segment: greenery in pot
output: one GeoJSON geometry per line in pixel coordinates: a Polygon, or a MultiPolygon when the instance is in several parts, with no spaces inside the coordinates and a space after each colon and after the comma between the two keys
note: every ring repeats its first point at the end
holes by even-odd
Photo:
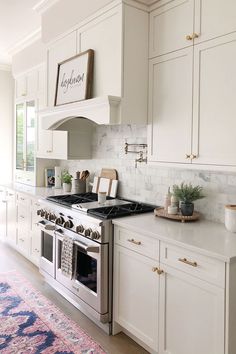
{"type": "Polygon", "coordinates": [[[65,169],[62,173],[62,177],[60,178],[62,178],[62,182],[67,184],[71,184],[73,176],[69,174],[70,173],[66,170],[65,169]]]}
{"type": "Polygon", "coordinates": [[[199,199],[201,199],[205,197],[202,193],[203,187],[199,186],[194,186],[190,183],[186,185],[183,181],[180,185],[181,186],[175,185],[173,187],[173,193],[181,202],[181,207],[180,205],[182,215],[186,216],[190,216],[192,215],[194,210],[194,206],[193,202],[199,199]]]}

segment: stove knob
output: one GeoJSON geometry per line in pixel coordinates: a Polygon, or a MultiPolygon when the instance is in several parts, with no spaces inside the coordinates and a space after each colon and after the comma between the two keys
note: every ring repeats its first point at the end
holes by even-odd
{"type": "Polygon", "coordinates": [[[40,216],[43,217],[45,216],[46,211],[42,209],[41,208],[40,216]]]}
{"type": "Polygon", "coordinates": [[[91,234],[91,239],[99,239],[101,235],[100,234],[98,231],[93,231],[91,234]]]}
{"type": "Polygon", "coordinates": [[[86,228],[84,235],[85,233],[85,236],[89,237],[91,235],[92,231],[91,227],[90,229],[89,227],[87,230],[86,228]]]}
{"type": "Polygon", "coordinates": [[[74,225],[72,221],[71,220],[67,220],[64,224],[65,229],[66,228],[70,228],[68,229],[73,228],[74,225]]]}
{"type": "Polygon", "coordinates": [[[45,216],[44,214],[45,219],[49,220],[49,218],[50,212],[49,214],[46,210],[45,212],[45,216]]]}
{"type": "Polygon", "coordinates": [[[55,223],[59,225],[63,225],[64,221],[63,217],[61,216],[57,218],[56,219],[55,223]]]}
{"type": "Polygon", "coordinates": [[[79,233],[83,233],[84,232],[84,228],[82,224],[80,226],[79,224],[76,228],[76,232],[79,233]]]}
{"type": "Polygon", "coordinates": [[[38,209],[40,210],[37,210],[37,215],[40,216],[41,216],[42,209],[38,209]]]}
{"type": "Polygon", "coordinates": [[[50,213],[49,216],[49,221],[55,221],[56,217],[56,215],[52,213],[50,213]]]}

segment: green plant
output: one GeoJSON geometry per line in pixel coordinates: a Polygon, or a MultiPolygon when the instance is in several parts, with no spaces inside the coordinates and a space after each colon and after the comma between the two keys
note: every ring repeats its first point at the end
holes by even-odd
{"type": "Polygon", "coordinates": [[[60,178],[62,178],[62,182],[65,183],[70,184],[72,180],[73,176],[69,174],[70,173],[66,170],[65,169],[62,173],[62,177],[60,178]]]}
{"type": "Polygon", "coordinates": [[[184,202],[187,203],[191,203],[196,200],[201,199],[205,197],[202,193],[203,187],[199,186],[199,185],[194,187],[191,183],[187,184],[186,185],[183,181],[180,185],[181,186],[175,185],[173,185],[173,193],[179,200],[184,202]]]}

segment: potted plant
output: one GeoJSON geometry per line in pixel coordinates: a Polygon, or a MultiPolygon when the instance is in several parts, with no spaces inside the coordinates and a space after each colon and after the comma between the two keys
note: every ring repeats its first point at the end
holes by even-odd
{"type": "Polygon", "coordinates": [[[193,202],[204,197],[202,194],[203,187],[199,186],[192,186],[192,183],[186,184],[183,182],[179,185],[181,186],[175,185],[173,187],[173,193],[179,200],[181,202],[180,207],[181,212],[183,216],[193,216],[194,206],[193,202]]]}
{"type": "Polygon", "coordinates": [[[67,170],[64,170],[62,173],[62,178],[63,188],[64,192],[70,192],[71,190],[71,188],[72,184],[71,186],[72,178],[73,178],[72,175],[71,176],[67,170]]]}

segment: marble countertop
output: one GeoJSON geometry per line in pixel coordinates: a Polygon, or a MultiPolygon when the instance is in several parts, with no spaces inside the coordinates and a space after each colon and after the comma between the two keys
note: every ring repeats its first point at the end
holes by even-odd
{"type": "Polygon", "coordinates": [[[229,263],[236,261],[236,234],[228,232],[223,224],[202,220],[189,223],[183,223],[156,217],[151,213],[138,215],[115,219],[113,220],[113,224],[123,227],[135,232],[154,238],[158,238],[159,240],[186,247],[194,251],[198,251],[199,253],[219,259],[229,263]]]}
{"type": "Polygon", "coordinates": [[[8,183],[10,184],[5,184],[1,186],[15,191],[18,192],[24,193],[30,196],[38,198],[44,198],[48,196],[55,195],[68,194],[72,194],[70,193],[65,193],[62,188],[60,189],[56,189],[48,187],[34,187],[26,185],[19,183],[8,183]]]}

